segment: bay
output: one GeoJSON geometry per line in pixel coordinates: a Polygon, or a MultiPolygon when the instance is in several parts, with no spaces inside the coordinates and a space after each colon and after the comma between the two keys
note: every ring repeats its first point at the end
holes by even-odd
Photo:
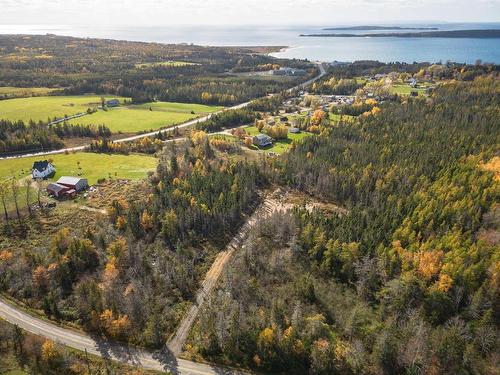
{"type": "MultiPolygon", "coordinates": [[[[164,43],[185,43],[210,46],[285,46],[289,47],[271,55],[278,57],[305,59],[328,62],[335,61],[378,60],[384,62],[441,62],[452,61],[462,63],[474,63],[478,60],[485,62],[500,63],[500,39],[448,38],[396,38],[392,37],[376,38],[339,38],[317,37],[300,37],[299,34],[322,33],[329,33],[322,28],[345,25],[312,26],[302,25],[286,27],[258,26],[164,26],[104,26],[44,25],[0,25],[0,34],[51,34],[80,37],[86,37],[164,43]]],[[[437,27],[441,30],[480,29],[500,29],[500,23],[420,23],[422,24],[392,24],[390,26],[437,27]]],[[[350,33],[366,33],[366,31],[350,31],[350,33]]]]}

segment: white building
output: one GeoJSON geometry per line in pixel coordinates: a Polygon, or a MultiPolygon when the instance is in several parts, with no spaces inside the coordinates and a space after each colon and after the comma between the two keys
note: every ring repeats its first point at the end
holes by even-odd
{"type": "Polygon", "coordinates": [[[38,161],[34,162],[32,169],[32,178],[35,179],[45,179],[54,174],[56,170],[54,166],[49,162],[49,161],[46,160],[42,161],[38,161]]]}

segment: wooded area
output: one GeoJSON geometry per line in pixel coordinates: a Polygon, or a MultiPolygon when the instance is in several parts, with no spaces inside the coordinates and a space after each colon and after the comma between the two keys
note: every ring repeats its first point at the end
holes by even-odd
{"type": "Polygon", "coordinates": [[[440,87],[431,99],[410,99],[403,103],[385,103],[376,115],[363,116],[356,122],[330,128],[320,136],[306,138],[274,165],[282,171],[278,181],[345,207],[347,213],[340,215],[298,209],[291,214],[277,214],[254,230],[233,263],[209,306],[203,311],[188,347],[189,353],[218,361],[242,364],[264,372],[332,374],[463,373],[494,374],[497,368],[499,312],[499,244],[496,235],[487,236],[488,230],[498,230],[498,204],[500,189],[494,174],[482,167],[497,155],[500,142],[500,83],[496,75],[483,75],[470,82],[451,82],[440,87]]]}

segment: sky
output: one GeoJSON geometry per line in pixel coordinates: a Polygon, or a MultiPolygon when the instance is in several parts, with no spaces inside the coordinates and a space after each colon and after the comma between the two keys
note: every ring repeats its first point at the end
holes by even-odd
{"type": "Polygon", "coordinates": [[[96,26],[123,25],[146,26],[191,25],[328,25],[362,23],[381,23],[417,21],[460,22],[500,22],[500,0],[0,0],[0,25],[19,25],[23,24],[48,25],[77,25],[96,26]]]}

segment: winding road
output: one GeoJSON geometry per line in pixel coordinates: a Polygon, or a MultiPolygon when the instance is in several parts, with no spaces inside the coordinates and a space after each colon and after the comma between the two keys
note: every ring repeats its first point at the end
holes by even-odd
{"type": "Polygon", "coordinates": [[[100,337],[92,337],[80,332],[51,323],[26,313],[0,297],[0,318],[29,332],[49,339],[75,349],[128,364],[134,366],[153,370],[170,372],[174,374],[185,375],[248,374],[247,372],[184,360],[176,357],[180,354],[183,345],[205,299],[213,291],[222,272],[234,253],[257,221],[278,210],[290,208],[286,205],[269,198],[262,203],[246,221],[237,234],[227,246],[225,251],[220,253],[207,273],[197,294],[196,301],[180,324],[173,338],[164,349],[152,352],[128,346],[125,344],[108,341],[100,337]]]}
{"type": "MultiPolygon", "coordinates": [[[[226,108],[202,117],[200,117],[166,129],[162,129],[115,140],[114,143],[119,143],[128,142],[147,137],[150,137],[175,128],[180,129],[187,128],[209,119],[214,115],[225,111],[243,108],[249,105],[252,101],[241,103],[241,104],[226,108]]],[[[56,150],[48,151],[1,157],[0,160],[5,159],[26,158],[24,157],[42,156],[73,152],[82,151],[90,145],[85,145],[60,149],[56,150]]],[[[304,88],[311,84],[325,75],[326,71],[322,63],[317,63],[317,65],[320,70],[320,74],[315,77],[288,90],[289,93],[295,90],[304,88]]]]}
{"type": "MultiPolygon", "coordinates": [[[[92,337],[68,328],[65,328],[33,316],[27,313],[0,297],[0,317],[10,323],[18,326],[26,331],[49,339],[75,349],[135,366],[158,371],[167,371],[174,374],[187,375],[246,374],[244,372],[237,370],[193,362],[178,358],[189,332],[206,298],[214,289],[223,270],[253,225],[267,215],[277,210],[289,208],[287,204],[268,198],[262,203],[246,221],[224,251],[220,253],[207,273],[199,291],[196,296],[196,301],[180,324],[171,341],[161,350],[152,352],[109,341],[99,337],[92,337]]],[[[301,89],[325,75],[326,72],[322,64],[318,64],[321,73],[314,78],[292,89],[301,89]]],[[[84,146],[24,156],[44,155],[81,150],[84,146]]],[[[159,133],[159,131],[118,140],[124,142],[149,136],[159,133]]],[[[204,118],[190,121],[179,126],[189,127],[204,118]]],[[[250,103],[244,103],[231,108],[243,108],[250,103]]]]}

